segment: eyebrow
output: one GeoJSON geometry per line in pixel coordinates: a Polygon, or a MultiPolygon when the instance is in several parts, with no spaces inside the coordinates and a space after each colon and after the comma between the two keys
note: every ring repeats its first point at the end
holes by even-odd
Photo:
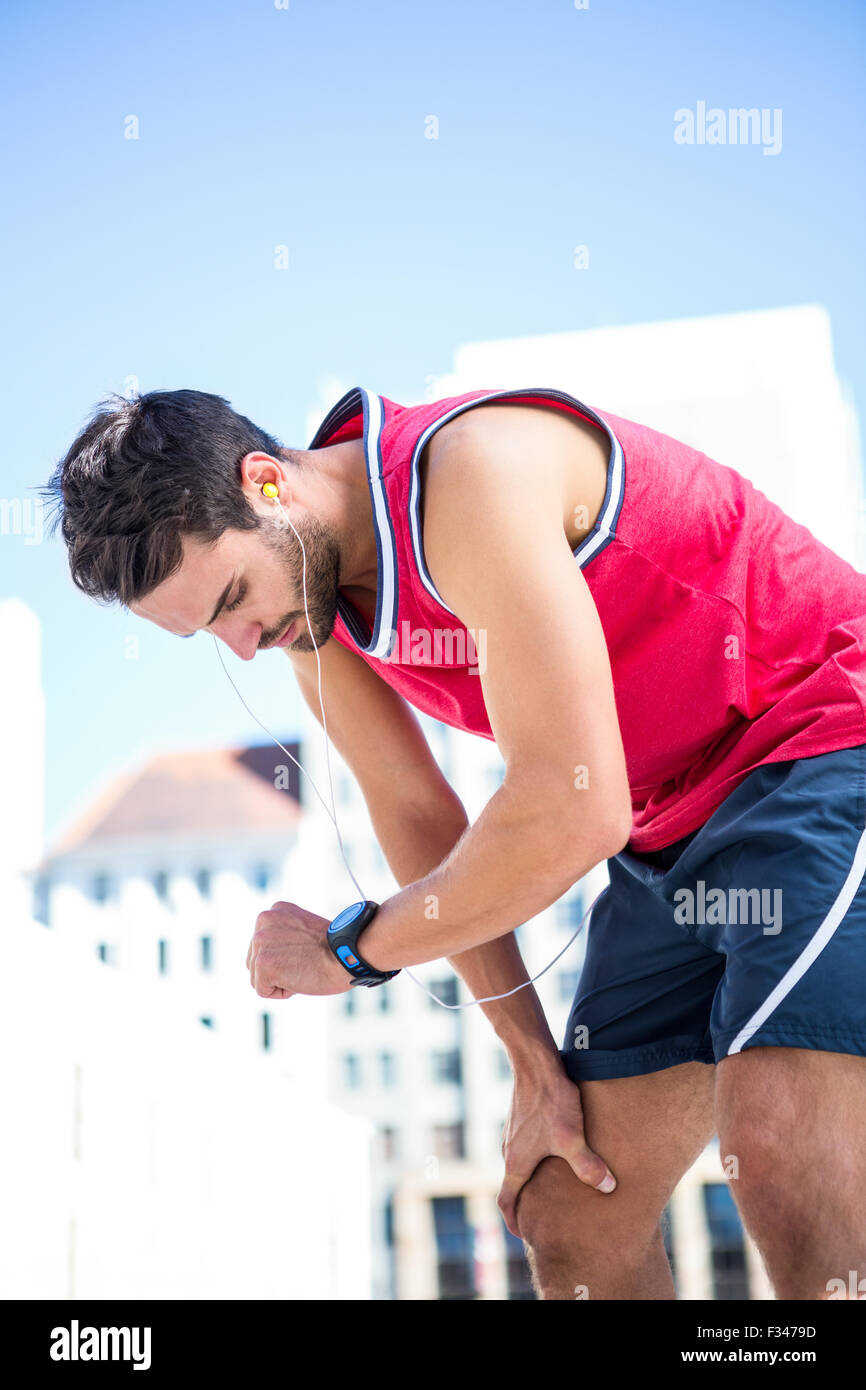
{"type": "MultiPolygon", "coordinates": [[[[216,619],[221,611],[236,580],[237,576],[235,573],[230,579],[219,598],[213,613],[205,627],[210,626],[216,619]]],[[[190,634],[181,634],[182,638],[186,640],[196,635],[195,632],[190,634]]]]}

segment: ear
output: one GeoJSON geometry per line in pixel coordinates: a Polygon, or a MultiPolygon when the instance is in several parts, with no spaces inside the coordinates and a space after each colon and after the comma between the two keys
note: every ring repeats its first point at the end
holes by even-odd
{"type": "Polygon", "coordinates": [[[256,451],[245,455],[240,464],[241,474],[241,482],[244,492],[250,496],[261,493],[262,486],[268,482],[276,484],[286,506],[286,486],[288,477],[285,461],[261,451],[256,451]]]}

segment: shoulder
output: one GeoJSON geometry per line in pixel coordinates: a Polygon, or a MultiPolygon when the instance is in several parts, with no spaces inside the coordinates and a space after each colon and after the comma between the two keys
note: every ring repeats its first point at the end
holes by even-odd
{"type": "Polygon", "coordinates": [[[492,573],[502,574],[503,565],[524,563],[526,551],[547,545],[563,533],[563,499],[567,486],[573,446],[567,423],[555,418],[555,411],[507,405],[475,408],[440,428],[428,443],[422,463],[421,482],[423,551],[432,580],[447,604],[459,614],[462,600],[492,573]]]}
{"type": "Polygon", "coordinates": [[[573,464],[574,451],[579,438],[571,422],[556,411],[535,407],[493,404],[471,409],[438,428],[424,449],[421,459],[421,481],[427,515],[443,506],[459,507],[461,497],[465,503],[474,493],[488,491],[497,482],[530,483],[543,489],[549,483],[551,494],[560,492],[565,470],[573,464]]]}
{"type": "Polygon", "coordinates": [[[522,478],[535,489],[550,489],[561,498],[562,490],[592,491],[599,480],[606,477],[610,444],[606,434],[587,420],[573,412],[546,405],[528,405],[512,403],[475,406],[439,427],[425,446],[420,461],[422,490],[432,499],[436,488],[460,486],[461,490],[497,479],[519,482],[522,478]]]}
{"type": "Polygon", "coordinates": [[[472,407],[436,429],[424,451],[430,462],[455,452],[471,450],[480,454],[494,450],[506,457],[526,446],[548,447],[557,442],[560,448],[569,446],[579,435],[575,427],[581,423],[577,417],[544,405],[504,404],[493,403],[472,407]]]}

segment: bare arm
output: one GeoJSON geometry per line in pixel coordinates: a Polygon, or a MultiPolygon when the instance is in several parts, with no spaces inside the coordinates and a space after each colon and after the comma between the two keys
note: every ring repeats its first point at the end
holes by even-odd
{"type": "MultiPolygon", "coordinates": [[[[355,775],[364,796],[376,837],[398,883],[403,887],[425,877],[449,855],[469,826],[465,810],[436,763],[419,722],[405,700],[375,674],[365,662],[332,639],[321,648],[323,698],[331,740],[355,775]]],[[[514,1069],[552,1067],[559,1070],[559,1054],[534,988],[531,984],[508,999],[481,1006],[507,1051],[514,1069]]],[[[506,992],[529,979],[512,932],[492,942],[452,956],[450,962],[476,999],[506,992]]],[[[301,692],[314,715],[321,722],[315,653],[289,653],[301,692]]]]}
{"type": "Polygon", "coordinates": [[[387,970],[465,951],[496,939],[541,912],[597,863],[624,848],[631,831],[631,803],[607,649],[598,613],[563,529],[564,465],[532,440],[486,425],[456,433],[431,464],[426,489],[424,540],[429,569],[443,599],[470,630],[486,634],[486,665],[479,674],[491,727],[506,765],[504,782],[441,865],[384,902],[362,936],[363,955],[376,968],[387,970]]]}
{"type": "MultiPolygon", "coordinates": [[[[423,538],[428,564],[440,594],[468,628],[486,630],[487,670],[481,673],[486,708],[506,767],[505,782],[470,830],[461,811],[446,810],[438,794],[424,795],[421,814],[390,802],[397,825],[389,831],[387,809],[379,812],[375,768],[366,773],[341,744],[365,791],[377,832],[403,890],[386,901],[362,936],[364,956],[381,969],[447,954],[477,998],[504,993],[528,979],[511,928],[545,908],[595,863],[622,848],[631,833],[631,805],[606,646],[597,612],[561,525],[569,495],[555,452],[501,435],[486,420],[484,432],[455,433],[428,470],[423,538]],[[437,896],[440,916],[431,923],[422,910],[431,892],[437,896]],[[407,817],[419,833],[407,841],[401,828],[407,817]]],[[[616,1185],[607,1163],[586,1145],[579,1087],[567,1079],[534,989],[529,986],[503,1000],[482,1006],[510,1055],[516,1081],[504,1142],[506,1173],[498,1201],[509,1229],[518,1235],[517,1204],[521,1190],[545,1155],[562,1156],[582,1182],[609,1192],[616,1185]]],[[[388,782],[399,780],[404,753],[387,752],[388,782]]]]}
{"type": "MultiPolygon", "coordinates": [[[[435,762],[417,718],[400,695],[382,681],[364,661],[331,639],[321,650],[323,699],[331,738],[360,784],[378,840],[398,882],[405,886],[425,877],[452,853],[469,828],[465,810],[435,762]]],[[[504,994],[523,984],[515,995],[480,1005],[506,1050],[514,1073],[514,1090],[503,1143],[505,1172],[499,1197],[503,1217],[511,1231],[518,1236],[517,1205],[520,1192],[541,1160],[550,1154],[564,1158],[581,1181],[594,1188],[612,1189],[616,1183],[605,1160],[590,1149],[585,1140],[579,1087],[568,1079],[537,994],[531,983],[512,932],[449,958],[475,999],[504,994]]],[[[312,712],[321,723],[315,654],[290,654],[301,691],[312,712]]]]}

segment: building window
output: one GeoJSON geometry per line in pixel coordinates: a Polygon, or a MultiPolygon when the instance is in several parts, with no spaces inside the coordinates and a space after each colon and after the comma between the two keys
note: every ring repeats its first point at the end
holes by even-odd
{"type": "Polygon", "coordinates": [[[571,1003],[576,995],[582,971],[578,970],[565,970],[560,973],[558,979],[558,987],[560,1002],[571,1003]]]}
{"type": "Polygon", "coordinates": [[[384,1205],[383,1214],[384,1233],[385,1243],[389,1246],[393,1246],[394,1242],[394,1215],[393,1198],[388,1198],[384,1205]]]}
{"type": "Polygon", "coordinates": [[[360,1059],[356,1054],[346,1054],[343,1059],[344,1079],[345,1086],[349,1089],[358,1089],[361,1084],[360,1059]]]}
{"type": "Polygon", "coordinates": [[[376,987],[376,993],[378,1001],[378,1008],[379,1012],[386,1013],[391,1011],[392,997],[386,985],[376,987]]]}
{"type": "Polygon", "coordinates": [[[201,1016],[199,1020],[203,1026],[213,1029],[215,1025],[214,1020],[212,1016],[201,1016]]]}
{"type": "Polygon", "coordinates": [[[379,1059],[380,1063],[380,1071],[382,1086],[389,1087],[396,1085],[396,1059],[394,1055],[388,1052],[382,1052],[379,1059]]]}
{"type": "Polygon", "coordinates": [[[513,1075],[508,1056],[504,1049],[500,1047],[496,1052],[496,1070],[498,1078],[504,1080],[511,1080],[513,1075]]]}
{"type": "Polygon", "coordinates": [[[456,976],[452,976],[432,981],[429,985],[429,989],[436,999],[427,997],[430,1009],[439,1009],[442,1005],[453,1006],[458,1002],[458,982],[456,976]],[[441,1004],[435,1001],[440,1000],[441,1004]]]}
{"type": "Polygon", "coordinates": [[[459,1084],[462,1082],[462,1075],[461,1056],[457,1049],[445,1051],[436,1051],[431,1054],[431,1064],[433,1080],[439,1082],[451,1082],[459,1084]]]}
{"type": "Polygon", "coordinates": [[[263,1050],[268,1051],[272,1049],[272,1021],[270,1013],[264,1012],[261,1016],[261,1046],[263,1050]]]}
{"type": "Polygon", "coordinates": [[[268,888],[271,881],[271,871],[267,864],[261,863],[254,866],[250,873],[250,880],[253,887],[258,891],[265,892],[268,888]]]}
{"type": "Polygon", "coordinates": [[[561,899],[556,906],[555,913],[558,925],[570,932],[576,931],[581,922],[584,912],[582,895],[578,895],[561,899]]]}
{"type": "Polygon", "coordinates": [[[476,1296],[474,1272],[474,1230],[467,1224],[464,1196],[434,1197],[432,1203],[437,1255],[437,1268],[440,1300],[469,1300],[476,1296]]]}
{"type": "Polygon", "coordinates": [[[343,996],[343,1008],[346,1015],[351,1016],[355,1015],[357,998],[355,987],[351,987],[343,996]]]}
{"type": "Polygon", "coordinates": [[[434,1125],[432,1129],[432,1151],[435,1156],[441,1158],[465,1158],[465,1128],[462,1122],[457,1123],[434,1125]]]}
{"type": "Polygon", "coordinates": [[[373,849],[373,866],[375,874],[382,874],[388,871],[389,867],[381,848],[377,842],[374,842],[373,849]]]}
{"type": "Polygon", "coordinates": [[[51,881],[46,875],[40,875],[35,879],[33,894],[33,906],[32,911],[34,919],[47,927],[51,925],[50,918],[51,896],[51,881]]]}
{"type": "Polygon", "coordinates": [[[98,943],[96,947],[96,953],[101,962],[110,963],[109,958],[109,946],[105,943],[98,943]]]}
{"type": "Polygon", "coordinates": [[[507,1297],[509,1301],[535,1301],[535,1293],[532,1285],[530,1269],[526,1257],[523,1241],[512,1234],[502,1220],[502,1230],[505,1243],[506,1259],[507,1297]]]}
{"type": "Polygon", "coordinates": [[[110,898],[110,880],[107,874],[98,874],[92,879],[91,888],[91,896],[93,900],[98,903],[104,903],[110,898]]]}
{"type": "Polygon", "coordinates": [[[379,1156],[384,1161],[393,1161],[397,1156],[397,1132],[395,1128],[390,1126],[380,1128],[378,1137],[379,1141],[379,1156]]]}
{"type": "Polygon", "coordinates": [[[168,874],[164,871],[157,871],[153,876],[152,882],[157,898],[163,902],[168,902],[168,874]]]}
{"type": "Polygon", "coordinates": [[[213,968],[213,939],[209,936],[204,936],[200,938],[201,959],[201,967],[203,971],[211,971],[213,968]]]}
{"type": "Polygon", "coordinates": [[[709,1234],[714,1300],[748,1300],[750,1296],[743,1229],[735,1203],[727,1183],[708,1183],[703,1185],[704,1206],[709,1234]]]}
{"type": "Polygon", "coordinates": [[[196,886],[200,895],[208,900],[211,896],[212,890],[211,871],[207,868],[200,868],[196,873],[195,878],[196,886]]]}
{"type": "Polygon", "coordinates": [[[165,938],[158,941],[158,972],[163,975],[168,973],[169,943],[165,938]]]}

